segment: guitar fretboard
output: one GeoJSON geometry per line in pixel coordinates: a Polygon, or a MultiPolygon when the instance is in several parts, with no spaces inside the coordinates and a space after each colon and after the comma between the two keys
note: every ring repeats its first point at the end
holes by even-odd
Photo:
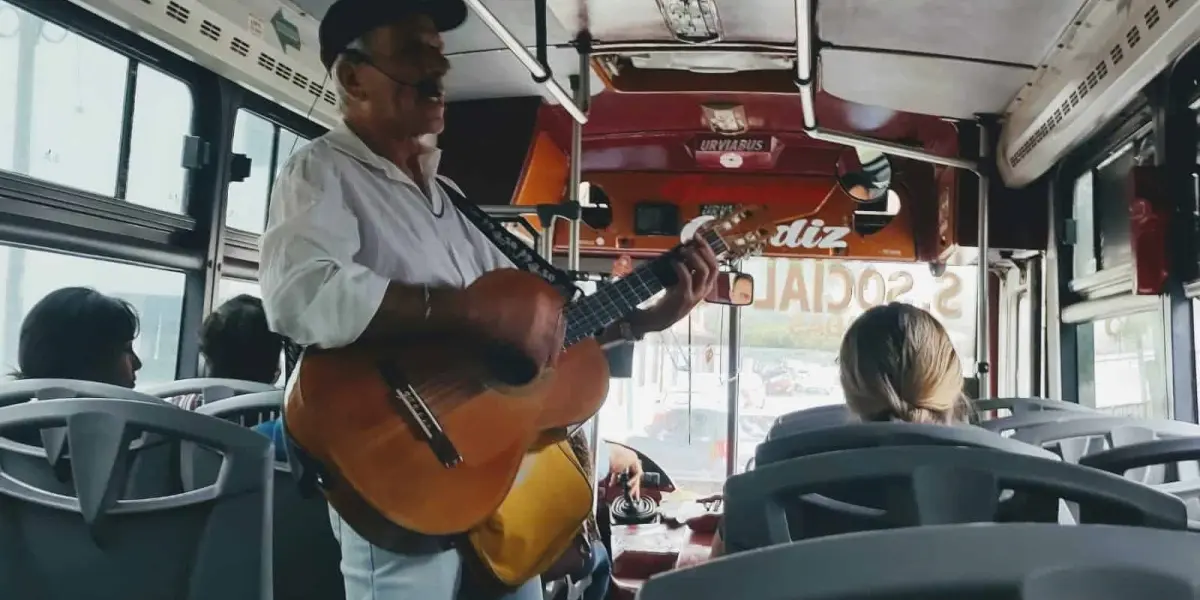
{"type": "MultiPolygon", "coordinates": [[[[566,308],[567,326],[565,341],[566,348],[592,336],[597,332],[630,314],[640,305],[673,284],[677,278],[673,265],[683,245],[679,245],[654,260],[640,266],[627,276],[599,287],[596,292],[573,303],[566,308]]],[[[712,230],[701,232],[700,238],[718,257],[729,250],[719,234],[712,230]]]]}

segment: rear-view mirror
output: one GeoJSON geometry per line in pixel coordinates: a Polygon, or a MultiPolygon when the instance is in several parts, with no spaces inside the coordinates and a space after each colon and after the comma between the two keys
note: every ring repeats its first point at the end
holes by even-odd
{"type": "Polygon", "coordinates": [[[886,195],[891,185],[892,173],[890,162],[885,154],[872,149],[847,147],[840,154],[836,166],[837,179],[842,190],[855,201],[862,203],[878,201],[886,195]]]}
{"type": "Polygon", "coordinates": [[[705,299],[708,303],[736,306],[745,306],[754,302],[754,279],[750,274],[734,271],[724,271],[719,274],[717,284],[705,299]]]}

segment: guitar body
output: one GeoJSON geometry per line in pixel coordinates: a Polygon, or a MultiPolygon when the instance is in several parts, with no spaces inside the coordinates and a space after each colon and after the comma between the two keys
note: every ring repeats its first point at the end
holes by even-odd
{"type": "MultiPolygon", "coordinates": [[[[565,437],[568,427],[584,422],[598,411],[608,392],[609,370],[601,346],[589,339],[566,349],[555,367],[540,370],[532,380],[518,385],[501,383],[485,334],[438,335],[401,339],[386,344],[355,344],[341,349],[306,351],[284,404],[287,429],[294,442],[335,474],[339,485],[352,487],[354,507],[346,505],[347,489],[326,495],[339,511],[373,510],[385,521],[424,535],[460,534],[486,520],[504,501],[528,452],[565,437]],[[425,432],[440,429],[451,449],[431,443],[425,432]],[[425,411],[432,420],[415,417],[425,411]]],[[[541,278],[522,271],[505,269],[486,274],[470,287],[503,306],[519,306],[539,294],[561,295],[541,278]]],[[[380,522],[377,518],[347,520],[351,522],[380,522]]]]}

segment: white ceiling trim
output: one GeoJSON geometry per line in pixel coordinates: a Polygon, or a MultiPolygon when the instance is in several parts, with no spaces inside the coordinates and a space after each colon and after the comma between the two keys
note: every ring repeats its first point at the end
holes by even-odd
{"type": "Polygon", "coordinates": [[[838,49],[825,49],[820,52],[819,80],[823,90],[844,100],[906,112],[962,119],[972,119],[979,114],[995,114],[1003,111],[1012,96],[1030,74],[1032,69],[954,59],[838,49]]]}

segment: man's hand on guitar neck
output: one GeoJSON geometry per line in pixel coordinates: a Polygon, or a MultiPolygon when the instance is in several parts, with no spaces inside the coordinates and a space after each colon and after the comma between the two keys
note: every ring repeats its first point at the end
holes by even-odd
{"type": "Polygon", "coordinates": [[[664,330],[687,316],[700,301],[707,296],[716,284],[719,274],[717,258],[707,244],[692,242],[685,247],[680,254],[680,259],[674,264],[677,280],[675,284],[667,288],[665,295],[652,305],[631,315],[628,320],[637,335],[664,330]]]}

